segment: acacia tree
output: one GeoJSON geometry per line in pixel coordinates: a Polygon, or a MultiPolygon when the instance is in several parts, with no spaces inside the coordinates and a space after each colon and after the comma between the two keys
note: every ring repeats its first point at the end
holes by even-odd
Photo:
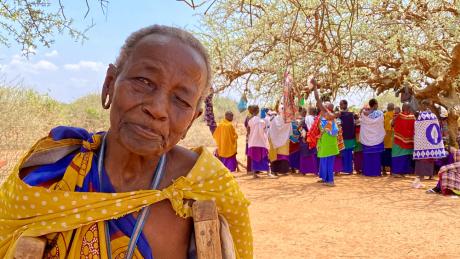
{"type": "MultiPolygon", "coordinates": [[[[44,0],[0,0],[0,45],[11,46],[11,44],[16,43],[20,45],[25,56],[32,54],[34,49],[36,49],[38,45],[48,47],[54,42],[54,36],[58,33],[66,33],[75,40],[83,40],[87,39],[85,35],[88,29],[95,25],[91,22],[86,28],[81,29],[77,28],[73,25],[74,21],[71,17],[66,16],[63,0],[53,2],[44,0]]],[[[108,0],[99,0],[95,1],[101,8],[104,14],[108,6],[108,0]]],[[[89,0],[85,0],[86,8],[85,19],[91,10],[89,0]]]]}
{"type": "Polygon", "coordinates": [[[280,95],[283,72],[289,68],[294,78],[296,91],[300,94],[308,92],[305,88],[308,76],[313,74],[320,78],[324,88],[328,88],[334,94],[340,89],[355,87],[371,87],[378,94],[388,90],[400,91],[404,86],[410,88],[418,100],[427,99],[448,109],[450,134],[455,139],[459,109],[460,69],[460,4],[457,0],[443,1],[404,1],[400,0],[372,1],[342,0],[320,1],[277,0],[267,1],[230,1],[217,0],[210,2],[202,19],[202,28],[201,37],[207,44],[212,56],[215,75],[215,91],[221,91],[230,87],[250,92],[254,95],[262,95],[269,98],[280,95]]]}

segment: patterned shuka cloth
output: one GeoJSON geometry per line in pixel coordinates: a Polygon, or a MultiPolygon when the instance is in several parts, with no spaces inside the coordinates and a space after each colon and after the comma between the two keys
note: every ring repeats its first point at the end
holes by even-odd
{"type": "Polygon", "coordinates": [[[438,174],[441,191],[442,193],[447,195],[452,193],[460,195],[460,150],[457,150],[454,155],[455,162],[451,164],[441,167],[441,168],[438,174]]]}
{"type": "Polygon", "coordinates": [[[446,157],[446,153],[442,137],[442,131],[439,124],[438,120],[435,114],[430,111],[425,111],[420,113],[415,123],[414,151],[413,156],[414,160],[429,159],[436,159],[446,157]]]}

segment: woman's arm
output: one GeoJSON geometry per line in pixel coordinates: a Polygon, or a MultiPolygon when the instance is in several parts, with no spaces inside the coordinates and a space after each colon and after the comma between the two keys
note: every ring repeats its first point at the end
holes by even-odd
{"type": "Polygon", "coordinates": [[[312,76],[309,81],[309,84],[310,86],[313,90],[316,102],[316,105],[319,110],[325,115],[326,119],[334,119],[335,117],[334,113],[326,108],[320,98],[319,93],[317,87],[317,83],[316,81],[312,76]]]}

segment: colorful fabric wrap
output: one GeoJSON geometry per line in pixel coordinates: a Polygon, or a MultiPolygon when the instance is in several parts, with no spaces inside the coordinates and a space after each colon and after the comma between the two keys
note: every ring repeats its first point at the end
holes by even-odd
{"type": "MultiPolygon", "coordinates": [[[[107,258],[106,233],[110,233],[112,257],[117,258],[125,252],[129,241],[132,213],[152,204],[168,199],[176,214],[183,218],[191,217],[191,207],[183,200],[215,200],[219,214],[227,220],[234,240],[240,240],[233,244],[238,258],[252,258],[252,237],[247,206],[250,204],[245,198],[231,173],[210,153],[203,148],[193,150],[200,155],[192,169],[185,177],[179,177],[169,186],[161,190],[143,190],[124,193],[110,193],[96,192],[99,188],[97,158],[101,141],[101,133],[91,134],[82,129],[65,127],[59,127],[52,130],[49,136],[38,141],[22,158],[0,189],[0,258],[12,258],[18,239],[22,237],[45,237],[51,247],[48,256],[55,258],[85,258],[92,257],[107,258]],[[19,170],[33,166],[41,166],[21,180],[19,176],[19,170]],[[109,229],[105,229],[104,221],[108,221],[109,229]]],[[[138,258],[151,258],[151,250],[142,234],[133,257],[138,258]]]]}
{"type": "Polygon", "coordinates": [[[413,157],[415,160],[426,159],[436,159],[445,157],[447,155],[445,149],[442,137],[442,132],[437,118],[435,114],[429,111],[425,111],[420,113],[415,123],[414,153],[413,157]]]}
{"type": "Polygon", "coordinates": [[[339,132],[339,128],[335,120],[327,120],[326,118],[322,117],[320,119],[320,128],[321,132],[324,132],[332,136],[337,136],[339,132]]]}
{"type": "Polygon", "coordinates": [[[317,144],[317,148],[318,152],[317,155],[321,158],[330,156],[334,156],[339,154],[338,139],[339,129],[335,120],[328,120],[322,117],[321,116],[319,127],[320,128],[321,136],[317,144]]]}
{"type": "Polygon", "coordinates": [[[370,114],[366,116],[366,114],[362,112],[360,119],[360,141],[363,145],[372,146],[380,144],[384,141],[385,134],[383,113],[378,110],[373,110],[370,114]]]}
{"type": "Polygon", "coordinates": [[[216,123],[213,110],[213,93],[210,93],[205,99],[205,110],[204,119],[207,125],[211,130],[211,132],[213,132],[217,126],[216,123]]]}
{"type": "Polygon", "coordinates": [[[384,144],[385,148],[392,148],[393,142],[393,135],[394,133],[393,128],[391,124],[391,122],[393,119],[394,115],[394,111],[387,111],[384,115],[384,126],[386,134],[384,140],[384,144]]]}
{"type": "Polygon", "coordinates": [[[338,129],[339,129],[337,136],[337,142],[339,151],[341,151],[345,149],[345,146],[343,137],[343,133],[341,125],[338,125],[338,129]]]}
{"type": "Polygon", "coordinates": [[[394,120],[394,143],[405,149],[414,149],[414,132],[415,116],[412,114],[403,112],[398,114],[394,120]]]}
{"type": "Polygon", "coordinates": [[[361,126],[357,125],[355,126],[356,140],[355,146],[353,151],[355,152],[359,152],[363,151],[363,149],[362,145],[359,140],[360,131],[360,127],[361,126]]]}
{"type": "Polygon", "coordinates": [[[219,157],[228,158],[234,156],[237,152],[237,140],[238,136],[233,125],[229,120],[223,119],[218,125],[216,129],[213,134],[213,136],[217,146],[217,152],[219,157]]]}
{"type": "Polygon", "coordinates": [[[447,195],[453,193],[460,195],[460,162],[453,162],[455,163],[451,164],[441,167],[441,168],[438,174],[442,193],[447,195]]]}
{"type": "Polygon", "coordinates": [[[298,143],[299,141],[300,133],[299,129],[298,124],[296,121],[292,121],[291,124],[291,129],[292,129],[291,133],[289,137],[290,141],[294,143],[298,143]]]}
{"type": "Polygon", "coordinates": [[[354,149],[356,145],[357,141],[356,143],[356,139],[345,139],[344,142],[345,149],[354,149]]]}
{"type": "Polygon", "coordinates": [[[293,79],[289,72],[285,72],[284,88],[283,89],[283,111],[282,109],[283,118],[286,123],[291,122],[296,119],[295,118],[296,108],[296,104],[294,99],[293,84],[293,79]]]}
{"type": "Polygon", "coordinates": [[[319,126],[320,121],[320,117],[318,116],[317,116],[314,121],[310,129],[307,134],[306,141],[308,144],[309,148],[315,148],[317,147],[317,143],[319,139],[321,136],[321,132],[319,126]]]}
{"type": "Polygon", "coordinates": [[[393,157],[398,157],[402,156],[411,155],[413,154],[413,149],[406,149],[399,146],[398,144],[394,143],[392,148],[391,151],[392,152],[391,155],[393,157]]]}

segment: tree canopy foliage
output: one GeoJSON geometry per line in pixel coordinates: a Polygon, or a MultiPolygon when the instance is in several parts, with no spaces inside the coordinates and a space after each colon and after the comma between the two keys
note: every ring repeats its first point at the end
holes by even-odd
{"type": "Polygon", "coordinates": [[[292,74],[298,96],[308,93],[307,80],[310,75],[318,77],[323,89],[327,88],[335,94],[339,89],[355,87],[371,87],[379,94],[388,90],[400,91],[404,88],[413,91],[418,100],[427,99],[448,109],[452,122],[457,119],[460,83],[460,0],[386,0],[382,1],[334,0],[327,1],[313,0],[309,1],[293,0],[247,0],[231,1],[218,0],[200,2],[199,6],[208,3],[206,13],[202,15],[201,37],[206,43],[211,53],[215,74],[214,87],[217,92],[230,87],[266,97],[280,96],[284,72],[288,70],[292,74]]]}
{"type": "MultiPolygon", "coordinates": [[[[0,45],[11,46],[12,43],[18,43],[21,47],[24,55],[30,55],[39,46],[50,47],[57,33],[66,33],[75,40],[86,40],[85,32],[95,24],[92,23],[83,29],[74,27],[74,20],[66,15],[63,1],[31,0],[0,0],[0,45]]],[[[109,0],[96,0],[97,4],[101,7],[102,11],[105,12],[109,0]]],[[[90,3],[86,0],[86,10],[85,17],[89,14],[90,8],[90,3]]]]}

